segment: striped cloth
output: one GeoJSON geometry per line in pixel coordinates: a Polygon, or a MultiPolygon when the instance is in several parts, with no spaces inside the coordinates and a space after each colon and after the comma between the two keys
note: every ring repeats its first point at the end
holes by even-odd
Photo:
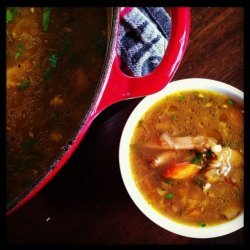
{"type": "Polygon", "coordinates": [[[163,7],[134,7],[123,16],[121,18],[120,27],[118,37],[118,54],[121,60],[121,67],[124,73],[131,76],[142,76],[151,72],[161,61],[168,44],[171,27],[171,19],[169,15],[163,7]]]}

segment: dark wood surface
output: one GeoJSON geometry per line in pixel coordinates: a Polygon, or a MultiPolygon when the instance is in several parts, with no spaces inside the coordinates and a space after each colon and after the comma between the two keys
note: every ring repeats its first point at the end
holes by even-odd
{"type": "MultiPolygon", "coordinates": [[[[141,99],[135,99],[115,104],[98,116],[92,125],[82,143],[68,163],[50,183],[33,199],[6,220],[8,244],[152,244],[243,244],[243,229],[222,237],[207,239],[192,239],[180,236],[169,232],[156,225],[143,215],[132,201],[127,193],[122,181],[119,169],[118,154],[119,141],[122,130],[129,115],[141,99]]],[[[243,8],[199,8],[191,8],[191,31],[188,46],[182,62],[173,80],[194,77],[210,78],[228,83],[243,90],[243,8]]]]}

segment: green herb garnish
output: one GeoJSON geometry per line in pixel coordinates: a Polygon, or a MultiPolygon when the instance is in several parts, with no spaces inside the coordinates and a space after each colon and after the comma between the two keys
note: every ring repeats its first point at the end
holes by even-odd
{"type": "Polygon", "coordinates": [[[185,100],[185,96],[181,95],[180,97],[179,95],[179,101],[182,102],[185,100]]]}
{"type": "Polygon", "coordinates": [[[171,119],[174,120],[178,119],[177,118],[177,116],[175,115],[171,115],[171,119]]]}
{"type": "Polygon", "coordinates": [[[46,69],[44,73],[44,76],[43,76],[45,80],[48,80],[51,75],[55,69],[56,68],[59,57],[58,56],[56,53],[54,53],[50,55],[49,58],[50,66],[47,68],[46,69]]]}
{"type": "Polygon", "coordinates": [[[170,193],[166,194],[166,199],[168,199],[169,200],[174,198],[174,194],[170,193]]]}
{"type": "Polygon", "coordinates": [[[57,66],[57,62],[59,58],[57,54],[51,54],[49,58],[49,59],[51,66],[51,67],[55,68],[57,66]]]}
{"type": "Polygon", "coordinates": [[[30,83],[30,81],[26,79],[18,86],[18,88],[21,92],[22,91],[26,90],[28,87],[30,83]]]}
{"type": "Polygon", "coordinates": [[[48,80],[51,75],[54,71],[58,63],[59,58],[65,54],[69,49],[72,45],[71,43],[71,39],[69,38],[68,37],[65,41],[63,49],[60,52],[52,53],[49,57],[50,66],[47,68],[46,69],[43,76],[45,80],[48,80]]]}
{"type": "Polygon", "coordinates": [[[6,23],[8,23],[12,22],[17,15],[18,13],[18,8],[16,7],[12,7],[7,9],[6,10],[6,23]]]}
{"type": "Polygon", "coordinates": [[[51,13],[49,8],[47,7],[46,6],[43,10],[42,21],[42,26],[44,31],[47,31],[48,29],[48,28],[50,21],[51,13]]]}
{"type": "Polygon", "coordinates": [[[227,102],[228,104],[233,105],[236,103],[231,99],[228,99],[227,102]]]}
{"type": "Polygon", "coordinates": [[[205,227],[206,225],[206,223],[202,222],[200,223],[199,224],[200,227],[205,227]]]}
{"type": "Polygon", "coordinates": [[[196,157],[194,157],[191,161],[191,163],[198,164],[200,163],[202,158],[202,154],[201,153],[197,153],[196,157]]]}
{"type": "Polygon", "coordinates": [[[212,156],[212,152],[211,149],[208,149],[206,152],[206,157],[208,157],[208,158],[212,156]]]}
{"type": "Polygon", "coordinates": [[[17,50],[17,51],[15,55],[15,60],[16,60],[20,57],[23,52],[24,46],[22,45],[20,45],[17,50]]]}

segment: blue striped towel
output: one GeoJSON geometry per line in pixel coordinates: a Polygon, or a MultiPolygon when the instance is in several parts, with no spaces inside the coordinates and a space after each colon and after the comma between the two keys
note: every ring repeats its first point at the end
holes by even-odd
{"type": "Polygon", "coordinates": [[[134,7],[129,12],[124,15],[121,19],[118,37],[118,54],[121,60],[121,67],[124,73],[131,76],[142,76],[149,73],[158,66],[161,61],[168,44],[171,27],[171,19],[169,15],[163,7],[134,7]]]}

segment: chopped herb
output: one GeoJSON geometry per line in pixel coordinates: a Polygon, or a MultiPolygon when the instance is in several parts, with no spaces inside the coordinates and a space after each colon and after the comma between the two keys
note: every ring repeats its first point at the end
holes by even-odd
{"type": "Polygon", "coordinates": [[[205,227],[206,225],[206,223],[202,222],[198,224],[202,227],[205,227]]]}
{"type": "Polygon", "coordinates": [[[23,52],[24,46],[22,45],[21,44],[18,48],[18,49],[15,55],[15,60],[16,60],[20,57],[23,52]]]}
{"type": "Polygon", "coordinates": [[[227,102],[228,104],[233,105],[234,105],[235,102],[231,99],[228,99],[227,102]]]}
{"type": "Polygon", "coordinates": [[[169,193],[167,194],[166,195],[166,199],[171,200],[169,199],[173,199],[174,195],[175,194],[169,193]]]}
{"type": "Polygon", "coordinates": [[[169,185],[173,186],[173,181],[169,179],[166,179],[165,182],[166,183],[169,185]]]}
{"type": "Polygon", "coordinates": [[[57,65],[58,60],[59,58],[57,53],[54,53],[50,55],[49,58],[50,66],[47,68],[46,69],[44,73],[44,77],[43,75],[44,80],[48,80],[51,75],[55,69],[57,65]]]}
{"type": "Polygon", "coordinates": [[[178,119],[177,118],[177,116],[175,115],[171,115],[171,119],[174,120],[178,119]]]}
{"type": "Polygon", "coordinates": [[[22,91],[26,90],[28,87],[30,83],[30,81],[26,79],[18,86],[18,88],[21,92],[22,91]]]}
{"type": "Polygon", "coordinates": [[[208,158],[212,156],[212,152],[211,149],[208,149],[206,152],[206,157],[208,157],[208,158]]]}
{"type": "Polygon", "coordinates": [[[20,146],[23,151],[26,151],[30,149],[34,146],[37,141],[35,138],[32,138],[28,140],[21,144],[20,146]]]}
{"type": "Polygon", "coordinates": [[[43,10],[42,23],[43,30],[46,31],[48,30],[48,25],[49,27],[51,13],[49,8],[47,7],[46,6],[43,10]]]}
{"type": "Polygon", "coordinates": [[[179,102],[183,102],[185,100],[185,96],[181,95],[180,97],[179,95],[179,102]]]}
{"type": "Polygon", "coordinates": [[[12,22],[18,13],[18,8],[16,7],[10,7],[12,8],[8,8],[6,11],[6,23],[8,23],[12,22]]]}
{"type": "Polygon", "coordinates": [[[46,69],[43,76],[45,80],[48,80],[51,75],[55,69],[57,65],[59,58],[65,54],[71,46],[71,42],[70,38],[68,39],[66,39],[64,46],[61,52],[52,53],[49,57],[50,66],[47,68],[46,69]]]}
{"type": "Polygon", "coordinates": [[[197,153],[196,157],[195,157],[190,161],[195,164],[199,164],[200,163],[202,158],[202,154],[200,152],[198,153],[197,153]]]}
{"type": "Polygon", "coordinates": [[[51,67],[55,68],[57,64],[57,62],[59,58],[57,54],[51,54],[49,58],[49,59],[51,66],[51,67]]]}

